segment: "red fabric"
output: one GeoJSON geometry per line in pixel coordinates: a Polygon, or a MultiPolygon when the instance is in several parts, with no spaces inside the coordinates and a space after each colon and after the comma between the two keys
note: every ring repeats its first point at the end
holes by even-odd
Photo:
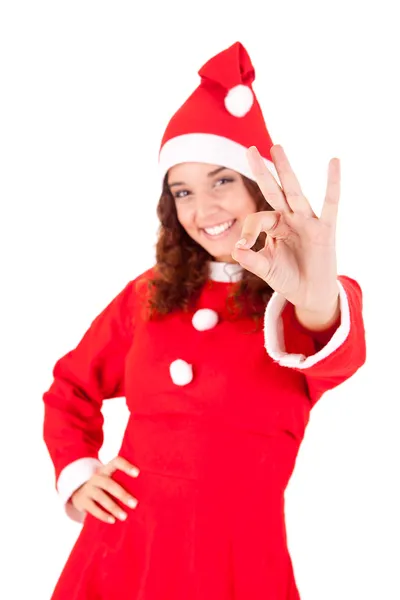
{"type": "Polygon", "coordinates": [[[231,46],[210,59],[206,63],[199,71],[200,76],[204,85],[210,81],[223,87],[226,91],[239,84],[251,85],[255,79],[255,70],[249,55],[245,48],[240,42],[236,42],[231,46]]]}
{"type": "Polygon", "coordinates": [[[132,302],[133,282],[130,282],[95,319],[77,346],[58,360],[53,369],[54,381],[43,397],[45,405],[44,432],[44,439],[54,465],[57,480],[63,468],[73,461],[83,457],[97,457],[103,442],[103,419],[101,408],[103,400],[124,396],[124,361],[132,336],[131,314],[133,309],[132,302]]]}
{"type": "MultiPolygon", "coordinates": [[[[140,501],[126,521],[108,525],[88,515],[52,596],[52,600],[267,600],[299,600],[287,543],[284,514],[284,492],[291,476],[312,405],[321,394],[352,375],[363,363],[365,355],[359,284],[348,278],[342,278],[351,305],[351,331],[345,343],[330,356],[304,372],[280,366],[266,354],[262,327],[255,330],[253,320],[227,318],[226,297],[231,284],[217,282],[205,287],[195,308],[212,308],[221,318],[215,329],[199,332],[191,325],[192,314],[176,313],[150,324],[142,318],[143,301],[133,280],[97,318],[76,348],[57,362],[54,384],[45,395],[45,439],[58,475],[64,466],[83,456],[96,456],[102,441],[101,401],[124,393],[131,413],[119,453],[141,469],[137,480],[118,471],[112,476],[140,501]],[[168,366],[179,357],[193,366],[193,381],[182,388],[173,384],[168,366]]],[[[307,332],[300,332],[290,319],[285,322],[285,342],[291,351],[311,351],[315,342],[307,332]]]]}
{"type": "MultiPolygon", "coordinates": [[[[308,393],[313,406],[326,391],[335,387],[353,375],[356,367],[365,363],[366,357],[365,331],[362,313],[362,291],[356,280],[346,276],[340,276],[339,280],[345,289],[349,303],[351,327],[346,341],[330,356],[320,361],[315,365],[305,370],[299,369],[305,375],[308,388],[308,393]]],[[[340,324],[339,320],[330,329],[319,332],[312,332],[303,327],[296,318],[293,305],[288,304],[283,314],[286,351],[290,353],[302,353],[306,356],[310,356],[320,350],[331,338],[340,324]]]]}
{"type": "Polygon", "coordinates": [[[288,318],[290,319],[290,323],[289,327],[296,329],[300,333],[312,339],[316,351],[317,351],[327,344],[338,328],[341,322],[341,318],[340,313],[337,320],[328,328],[319,331],[311,330],[302,325],[296,317],[295,308],[290,302],[287,306],[288,318]]]}

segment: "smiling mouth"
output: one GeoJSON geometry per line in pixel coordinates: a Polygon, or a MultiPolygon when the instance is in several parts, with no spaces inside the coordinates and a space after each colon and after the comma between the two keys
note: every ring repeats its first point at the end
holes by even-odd
{"type": "Polygon", "coordinates": [[[225,234],[232,228],[236,221],[236,218],[214,227],[200,229],[208,238],[213,239],[220,238],[224,234],[225,234]]]}

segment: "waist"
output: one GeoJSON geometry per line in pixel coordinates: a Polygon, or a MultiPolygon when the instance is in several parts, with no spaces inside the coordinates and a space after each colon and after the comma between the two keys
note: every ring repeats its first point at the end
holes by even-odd
{"type": "Polygon", "coordinates": [[[230,480],[235,477],[242,481],[253,482],[279,490],[285,489],[292,473],[300,443],[287,431],[277,431],[266,434],[256,430],[244,430],[232,423],[201,420],[174,414],[154,415],[132,415],[129,419],[119,454],[141,469],[157,474],[188,479],[195,481],[208,480],[230,480]]]}

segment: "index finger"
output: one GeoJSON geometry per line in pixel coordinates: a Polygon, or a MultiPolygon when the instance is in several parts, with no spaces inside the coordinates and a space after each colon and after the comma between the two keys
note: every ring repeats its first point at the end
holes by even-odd
{"type": "Polygon", "coordinates": [[[242,229],[241,238],[236,242],[235,247],[241,249],[250,249],[256,242],[259,235],[263,232],[275,238],[278,237],[284,238],[288,235],[289,229],[287,225],[281,217],[281,213],[274,211],[260,211],[262,212],[252,213],[246,216],[242,229]]]}
{"type": "MultiPolygon", "coordinates": [[[[276,211],[285,212],[291,212],[291,209],[288,203],[281,187],[278,183],[271,171],[266,165],[258,150],[254,145],[248,149],[247,154],[248,161],[252,172],[259,187],[266,200],[276,211]]],[[[273,165],[271,168],[276,169],[273,165]]]]}
{"type": "Polygon", "coordinates": [[[140,472],[138,468],[127,460],[121,456],[117,456],[101,469],[101,472],[109,476],[113,473],[118,469],[131,476],[136,477],[138,476],[140,472]]]}

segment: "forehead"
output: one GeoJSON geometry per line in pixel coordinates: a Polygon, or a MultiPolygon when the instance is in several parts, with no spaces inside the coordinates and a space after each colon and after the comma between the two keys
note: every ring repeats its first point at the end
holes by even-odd
{"type": "Polygon", "coordinates": [[[207,177],[215,171],[226,169],[222,165],[203,163],[187,162],[175,165],[171,167],[168,173],[168,181],[170,184],[175,182],[207,177]]]}

